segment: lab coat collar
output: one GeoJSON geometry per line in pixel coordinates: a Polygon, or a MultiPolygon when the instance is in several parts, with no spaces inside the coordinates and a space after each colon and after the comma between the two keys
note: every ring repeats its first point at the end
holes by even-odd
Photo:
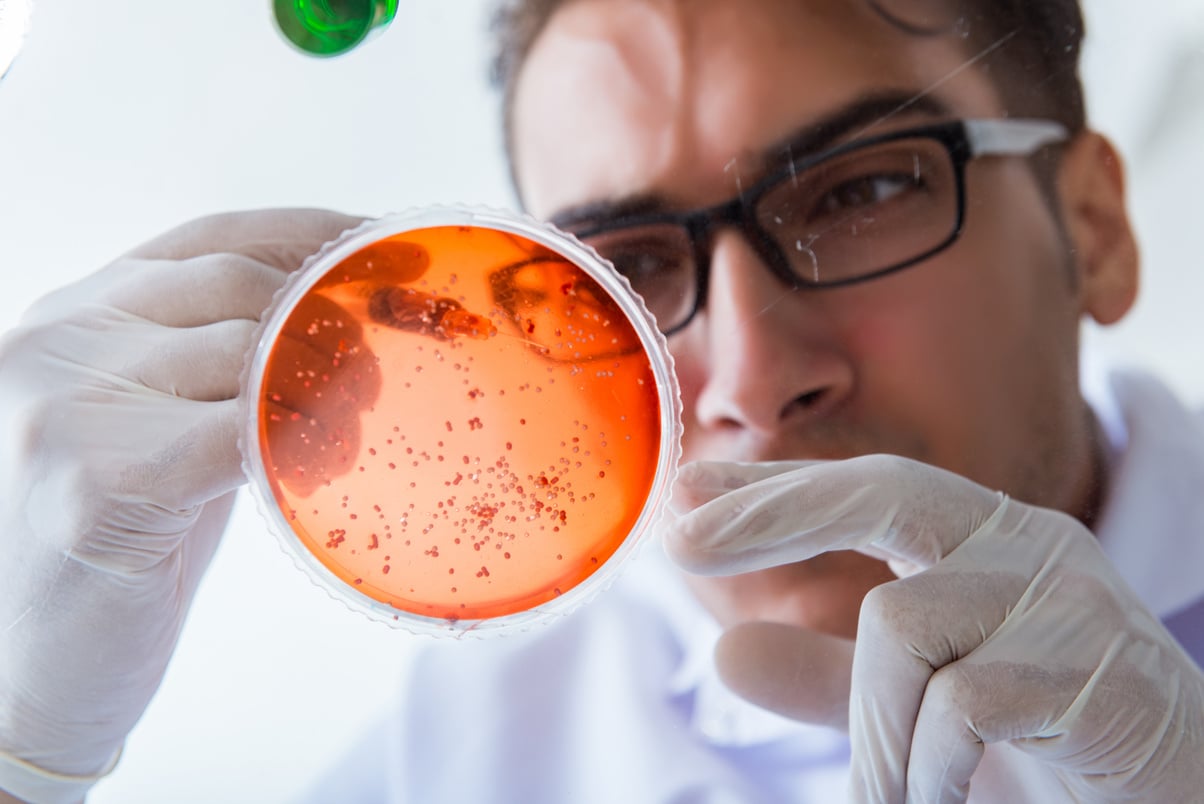
{"type": "Polygon", "coordinates": [[[1127,371],[1113,371],[1083,386],[1109,440],[1111,458],[1106,503],[1095,530],[1102,548],[1140,598],[1160,619],[1167,617],[1204,597],[1204,534],[1198,530],[1204,519],[1204,418],[1187,410],[1165,385],[1146,374],[1127,371]]]}
{"type": "Polygon", "coordinates": [[[718,677],[714,665],[714,648],[721,630],[710,616],[699,612],[691,629],[685,632],[684,652],[679,667],[668,683],[667,694],[690,703],[688,710],[691,728],[711,744],[723,746],[746,746],[762,744],[790,738],[802,740],[806,750],[813,758],[846,755],[848,738],[835,730],[794,721],[750,703],[731,692],[718,677]]]}
{"type": "Polygon", "coordinates": [[[795,749],[818,761],[847,754],[847,738],[839,732],[791,720],[750,703],[731,692],[718,677],[714,665],[714,648],[722,630],[689,589],[680,571],[667,557],[660,542],[646,545],[646,550],[624,573],[623,583],[639,590],[642,597],[666,618],[670,630],[676,637],[681,653],[675,670],[665,682],[664,694],[685,714],[689,728],[704,741],[714,746],[731,747],[763,745],[789,738],[803,740],[795,749]]]}

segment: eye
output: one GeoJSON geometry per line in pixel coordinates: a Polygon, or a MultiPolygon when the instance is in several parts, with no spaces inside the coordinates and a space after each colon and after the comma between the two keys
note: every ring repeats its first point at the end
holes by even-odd
{"type": "Polygon", "coordinates": [[[668,274],[675,273],[681,260],[681,255],[663,250],[642,250],[603,254],[614,264],[616,269],[630,280],[632,284],[638,286],[668,274]]]}
{"type": "Polygon", "coordinates": [[[690,244],[684,233],[675,231],[673,227],[654,227],[652,231],[622,231],[601,234],[587,239],[589,243],[638,289],[675,277],[687,268],[690,258],[690,244]]]}
{"type": "Polygon", "coordinates": [[[914,174],[875,174],[862,176],[842,182],[828,190],[819,198],[813,210],[813,215],[826,216],[883,204],[905,193],[923,188],[923,178],[918,172],[914,174]]]}

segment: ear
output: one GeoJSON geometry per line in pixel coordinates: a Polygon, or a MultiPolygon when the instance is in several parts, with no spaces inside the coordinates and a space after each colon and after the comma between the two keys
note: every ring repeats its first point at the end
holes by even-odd
{"type": "Polygon", "coordinates": [[[1084,131],[1075,137],[1064,153],[1059,169],[1057,185],[1064,225],[1068,234],[1083,300],[1083,312],[1102,325],[1115,323],[1129,311],[1135,300],[1138,288],[1138,250],[1126,210],[1124,170],[1120,156],[1112,144],[1103,136],[1093,131],[1084,131]]]}

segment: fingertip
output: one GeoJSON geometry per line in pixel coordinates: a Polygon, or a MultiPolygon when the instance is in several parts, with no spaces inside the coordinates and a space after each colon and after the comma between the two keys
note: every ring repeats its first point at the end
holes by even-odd
{"type": "Polygon", "coordinates": [[[292,270],[323,245],[363,222],[366,218],[328,210],[309,208],[279,208],[246,210],[211,214],[184,223],[128,252],[126,256],[148,259],[180,260],[208,254],[228,252],[246,254],[282,270],[292,270]]]}
{"type": "Polygon", "coordinates": [[[242,409],[237,398],[218,401],[199,402],[180,399],[180,404],[201,407],[193,425],[159,455],[160,461],[153,467],[158,479],[156,483],[165,499],[173,500],[182,509],[211,501],[242,486],[248,480],[243,469],[243,456],[240,444],[244,425],[242,409]]]}
{"type": "Polygon", "coordinates": [[[671,516],[664,518],[659,527],[660,541],[665,552],[674,564],[687,572],[697,575],[708,575],[708,565],[702,553],[697,547],[692,536],[692,518],[687,510],[671,511],[671,516]]]}
{"type": "Polygon", "coordinates": [[[714,471],[715,462],[703,461],[690,461],[679,466],[676,479],[675,489],[689,490],[709,485],[709,479],[714,471]]]}
{"type": "Polygon", "coordinates": [[[764,622],[748,622],[733,626],[720,635],[714,649],[714,660],[719,677],[730,689],[743,697],[756,693],[758,685],[749,683],[752,674],[748,671],[757,669],[754,657],[759,657],[762,652],[760,648],[761,641],[771,636],[776,624],[764,622]]]}
{"type": "Polygon", "coordinates": [[[735,491],[757,483],[788,475],[800,480],[811,475],[809,469],[831,463],[824,461],[767,461],[755,462],[709,461],[698,460],[683,464],[678,471],[678,488],[690,493],[699,498],[709,500],[728,492],[735,491]]]}
{"type": "Polygon", "coordinates": [[[748,473],[756,464],[744,464],[716,461],[692,461],[679,467],[670,505],[672,510],[680,514],[698,507],[729,492],[739,489],[749,484],[748,473]]]}

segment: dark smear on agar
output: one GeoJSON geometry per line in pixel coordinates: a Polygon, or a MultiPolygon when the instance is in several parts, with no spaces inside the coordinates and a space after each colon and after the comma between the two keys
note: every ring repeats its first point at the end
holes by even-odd
{"type": "Polygon", "coordinates": [[[487,318],[467,310],[457,300],[428,293],[411,288],[385,286],[373,291],[368,301],[368,314],[374,322],[396,329],[447,341],[460,337],[484,340],[497,334],[496,326],[487,318]]]}

